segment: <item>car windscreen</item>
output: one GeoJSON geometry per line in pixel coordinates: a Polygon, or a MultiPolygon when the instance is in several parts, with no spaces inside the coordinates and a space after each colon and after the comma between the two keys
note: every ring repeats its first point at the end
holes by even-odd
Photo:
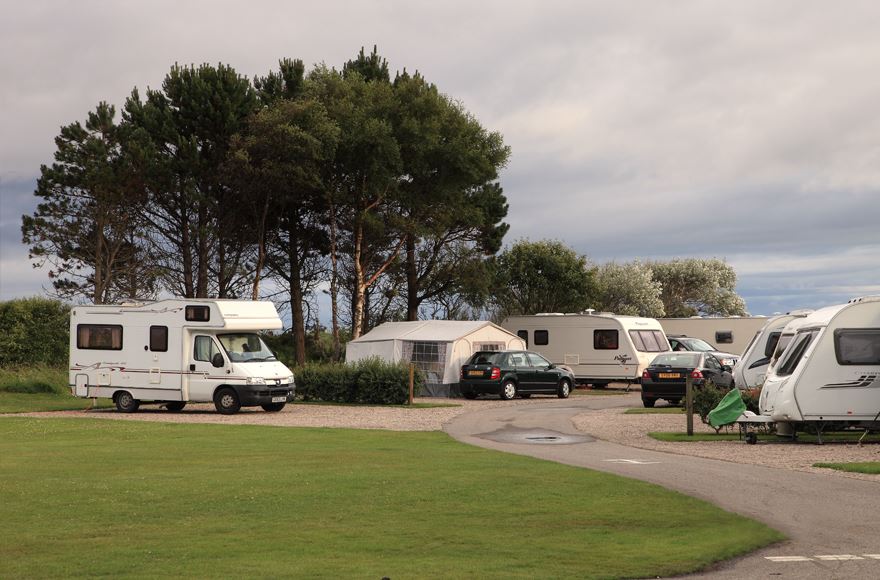
{"type": "Polygon", "coordinates": [[[699,353],[691,352],[673,352],[659,355],[655,357],[650,366],[666,366],[673,367],[696,368],[699,364],[701,356],[699,353]]]}
{"type": "Polygon", "coordinates": [[[682,342],[686,342],[690,350],[702,352],[706,352],[717,351],[717,349],[713,346],[707,342],[701,339],[695,338],[689,338],[687,339],[682,339],[682,342]]]}
{"type": "Polygon", "coordinates": [[[477,352],[469,359],[467,364],[473,365],[478,364],[482,364],[501,365],[505,355],[503,352],[491,352],[487,351],[485,352],[477,352]]]}

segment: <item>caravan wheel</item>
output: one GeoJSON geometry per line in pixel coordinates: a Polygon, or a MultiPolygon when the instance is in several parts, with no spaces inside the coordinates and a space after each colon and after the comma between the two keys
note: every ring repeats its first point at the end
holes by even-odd
{"type": "Polygon", "coordinates": [[[114,400],[116,407],[119,412],[132,413],[138,410],[140,402],[136,399],[127,391],[119,391],[114,396],[114,400]]]}

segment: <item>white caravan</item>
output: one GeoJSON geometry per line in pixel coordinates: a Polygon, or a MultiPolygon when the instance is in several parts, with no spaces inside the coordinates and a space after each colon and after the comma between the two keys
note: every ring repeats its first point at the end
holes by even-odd
{"type": "Polygon", "coordinates": [[[569,366],[578,381],[596,386],[605,386],[611,382],[639,383],[642,373],[658,353],[670,350],[668,340],[659,322],[655,319],[630,316],[619,316],[608,313],[566,313],[513,316],[503,321],[502,326],[524,339],[528,348],[541,354],[555,364],[569,366]]]}
{"type": "Polygon", "coordinates": [[[719,350],[740,356],[745,350],[755,333],[765,325],[767,318],[763,316],[725,317],[701,317],[697,316],[688,318],[662,318],[658,319],[664,330],[668,336],[678,335],[699,338],[713,345],[719,350]]]}
{"type": "Polygon", "coordinates": [[[734,381],[736,386],[741,389],[751,389],[762,385],[772,356],[778,344],[784,329],[790,321],[803,317],[812,312],[812,310],[797,310],[784,315],[780,315],[767,319],[766,323],[755,335],[743,353],[733,370],[734,381]]]}
{"type": "Polygon", "coordinates": [[[762,415],[777,424],[777,434],[792,434],[809,423],[819,431],[854,426],[877,429],[880,415],[880,295],[852,299],[846,304],[823,308],[789,323],[786,328],[798,327],[794,337],[768,372],[758,404],[762,415]]]}
{"type": "Polygon", "coordinates": [[[292,372],[275,357],[258,335],[257,331],[282,329],[282,323],[273,304],[263,301],[173,299],[153,302],[112,305],[77,306],[71,309],[69,383],[74,396],[112,398],[119,412],[135,412],[142,401],[162,403],[169,411],[181,411],[188,402],[213,402],[220,413],[233,414],[242,406],[260,406],[270,412],[280,411],[294,395],[295,387],[292,372]]]}

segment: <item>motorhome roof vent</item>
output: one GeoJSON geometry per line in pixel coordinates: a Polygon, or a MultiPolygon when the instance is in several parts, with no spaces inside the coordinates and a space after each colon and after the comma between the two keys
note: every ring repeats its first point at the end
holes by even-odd
{"type": "Polygon", "coordinates": [[[140,301],[134,301],[128,300],[130,301],[124,301],[119,304],[120,306],[127,307],[137,307],[144,306],[146,302],[140,301]]]}
{"type": "Polygon", "coordinates": [[[564,316],[564,313],[554,312],[546,312],[542,313],[537,313],[536,316],[564,316]]]}

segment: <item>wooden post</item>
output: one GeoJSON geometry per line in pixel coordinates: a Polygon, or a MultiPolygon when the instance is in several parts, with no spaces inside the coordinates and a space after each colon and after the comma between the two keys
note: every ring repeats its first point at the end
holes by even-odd
{"type": "Polygon", "coordinates": [[[693,433],[693,379],[689,374],[686,380],[686,404],[687,426],[687,435],[692,437],[693,433]]]}
{"type": "Polygon", "coordinates": [[[409,369],[409,406],[413,405],[414,376],[415,365],[411,362],[409,369]]]}

